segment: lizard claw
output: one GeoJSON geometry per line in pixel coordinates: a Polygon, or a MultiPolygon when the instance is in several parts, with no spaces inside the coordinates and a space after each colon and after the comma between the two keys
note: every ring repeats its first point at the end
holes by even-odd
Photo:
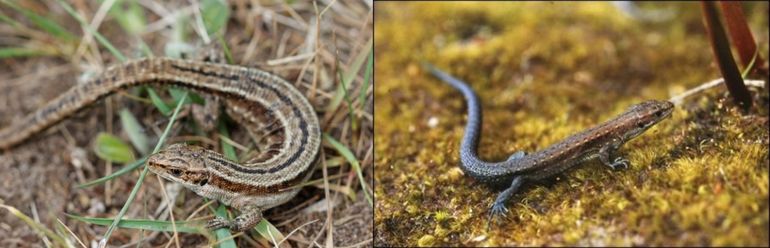
{"type": "Polygon", "coordinates": [[[503,202],[495,202],[490,210],[489,215],[489,221],[490,223],[495,220],[504,217],[509,210],[506,208],[503,202]]]}
{"type": "Polygon", "coordinates": [[[624,169],[628,169],[630,162],[629,160],[621,157],[617,157],[610,166],[613,168],[611,169],[616,169],[620,166],[622,165],[624,169]]]}

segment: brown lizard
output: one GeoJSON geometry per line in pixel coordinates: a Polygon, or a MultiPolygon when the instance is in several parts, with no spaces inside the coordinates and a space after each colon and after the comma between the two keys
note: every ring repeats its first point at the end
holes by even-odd
{"type": "Polygon", "coordinates": [[[227,227],[237,231],[249,230],[262,219],[262,211],[281,204],[294,197],[300,189],[297,185],[303,183],[310,175],[320,147],[321,135],[316,113],[305,97],[285,80],[257,69],[213,63],[163,58],[137,60],[109,68],[99,76],[69,90],[39,109],[7,127],[0,130],[0,150],[9,149],[97,101],[124,88],[140,85],[174,85],[190,89],[197,92],[214,95],[225,101],[228,114],[258,138],[257,142],[262,146],[257,155],[244,163],[238,163],[225,159],[221,154],[200,147],[183,144],[174,144],[149,157],[147,161],[150,170],[164,178],[180,183],[201,196],[218,200],[239,210],[241,214],[231,221],[219,218],[210,221],[206,227],[213,228],[227,227]]]}

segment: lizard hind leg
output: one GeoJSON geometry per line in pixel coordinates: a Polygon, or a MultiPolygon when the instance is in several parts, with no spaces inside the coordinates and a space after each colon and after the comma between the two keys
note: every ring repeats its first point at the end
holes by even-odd
{"type": "Polygon", "coordinates": [[[517,151],[508,157],[507,161],[512,161],[517,160],[526,156],[527,154],[526,152],[522,151],[517,151]]]}
{"type": "Polygon", "coordinates": [[[523,176],[515,176],[512,181],[510,186],[500,193],[498,195],[490,210],[490,223],[492,218],[504,216],[509,210],[505,207],[506,202],[513,196],[513,194],[517,192],[524,180],[523,176]]]}

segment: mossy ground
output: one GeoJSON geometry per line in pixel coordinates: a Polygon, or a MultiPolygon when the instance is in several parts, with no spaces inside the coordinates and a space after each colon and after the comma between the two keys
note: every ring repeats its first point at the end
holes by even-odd
{"type": "MultiPolygon", "coordinates": [[[[501,222],[487,227],[487,212],[497,192],[464,175],[459,168],[458,149],[467,114],[461,94],[429,75],[418,64],[425,60],[470,83],[482,100],[484,116],[479,152],[483,159],[500,161],[517,150],[535,151],[618,114],[630,105],[648,99],[666,99],[719,76],[702,22],[698,2],[640,6],[646,12],[663,14],[662,18],[647,20],[633,19],[608,3],[376,3],[376,7],[375,42],[375,158],[375,245],[524,245],[768,245],[768,100],[765,90],[752,89],[756,106],[746,115],[735,109],[723,85],[687,98],[669,118],[621,148],[620,153],[633,163],[628,170],[614,171],[594,161],[542,183],[526,185],[508,204],[510,212],[501,222]]],[[[768,44],[767,3],[743,6],[763,56],[767,58],[768,44]]]]}

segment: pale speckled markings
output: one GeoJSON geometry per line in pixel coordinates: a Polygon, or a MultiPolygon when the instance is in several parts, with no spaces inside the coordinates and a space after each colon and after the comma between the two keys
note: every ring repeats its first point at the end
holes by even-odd
{"type": "Polygon", "coordinates": [[[483,182],[496,186],[508,187],[500,193],[493,204],[490,215],[501,215],[508,211],[504,204],[518,189],[523,182],[529,180],[538,180],[552,176],[577,165],[589,159],[598,158],[603,163],[613,168],[622,165],[627,167],[629,161],[614,154],[619,147],[669,116],[673,110],[673,103],[666,101],[649,100],[632,106],[623,113],[612,119],[580,133],[570,136],[559,142],[539,151],[529,154],[520,151],[511,155],[507,160],[498,162],[489,162],[481,160],[478,156],[477,151],[482,118],[480,102],[472,89],[465,83],[436,68],[430,64],[424,63],[425,68],[435,76],[461,92],[467,101],[468,109],[468,118],[464,135],[461,142],[460,153],[461,167],[465,173],[483,182]],[[611,160],[614,155],[615,159],[611,160]]]}
{"type": "Polygon", "coordinates": [[[242,211],[243,215],[232,221],[218,219],[211,222],[209,226],[213,228],[226,227],[236,230],[247,230],[260,221],[251,218],[261,217],[261,211],[289,200],[298,192],[299,188],[287,189],[304,181],[310,175],[320,147],[320,131],[318,119],[313,108],[300,92],[283,79],[256,69],[202,62],[161,58],[137,60],[108,68],[98,77],[76,86],[39,109],[0,131],[0,149],[9,149],[102,98],[123,89],[138,85],[175,85],[203,93],[216,95],[224,99],[228,106],[228,113],[251,133],[260,135],[263,149],[252,159],[245,163],[237,163],[226,160],[221,154],[195,146],[175,144],[148,158],[148,165],[152,171],[167,179],[180,183],[202,196],[219,200],[242,211]]]}

